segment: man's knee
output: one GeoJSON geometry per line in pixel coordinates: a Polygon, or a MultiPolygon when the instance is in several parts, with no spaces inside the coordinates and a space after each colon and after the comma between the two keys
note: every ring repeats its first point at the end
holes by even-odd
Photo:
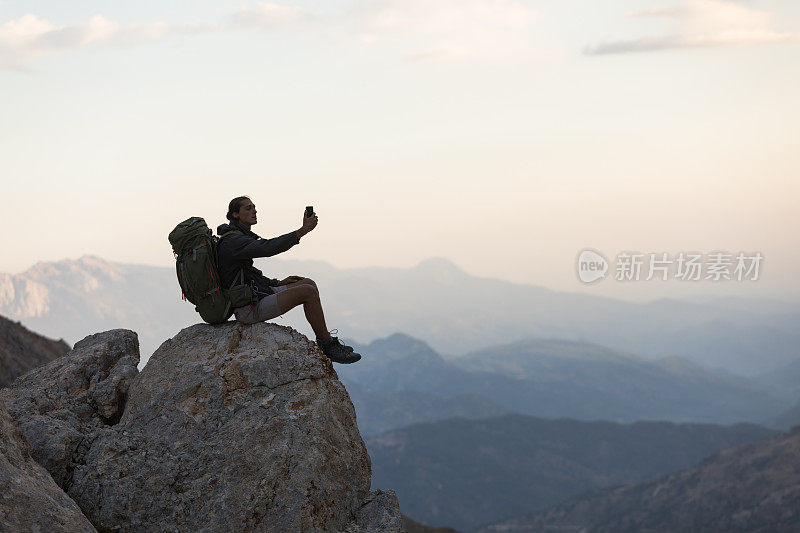
{"type": "Polygon", "coordinates": [[[302,284],[300,288],[302,290],[302,294],[304,301],[312,299],[319,298],[319,293],[315,284],[302,284]]]}
{"type": "Polygon", "coordinates": [[[316,290],[317,286],[316,283],[310,278],[303,278],[301,281],[301,283],[307,284],[313,286],[316,290]]]}

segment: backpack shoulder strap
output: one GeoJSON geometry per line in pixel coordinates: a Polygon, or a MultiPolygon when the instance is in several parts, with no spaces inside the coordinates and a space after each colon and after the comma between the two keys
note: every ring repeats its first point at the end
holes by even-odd
{"type": "Polygon", "coordinates": [[[238,234],[244,236],[244,233],[239,230],[231,230],[219,236],[219,238],[220,240],[225,237],[232,234],[238,234]]]}
{"type": "MultiPolygon", "coordinates": [[[[242,267],[232,282],[229,288],[230,289],[238,284],[244,285],[244,268],[242,267]]],[[[238,230],[231,230],[219,236],[219,241],[221,242],[223,238],[229,235],[234,234],[238,234],[243,236],[245,235],[242,231],[238,230]]]]}

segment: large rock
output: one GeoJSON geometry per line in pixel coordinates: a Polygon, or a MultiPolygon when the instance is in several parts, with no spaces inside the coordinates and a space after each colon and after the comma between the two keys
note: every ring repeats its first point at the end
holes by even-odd
{"type": "Polygon", "coordinates": [[[393,491],[370,492],[371,461],[357,427],[354,407],[329,360],[304,336],[287,327],[262,323],[246,326],[232,322],[218,326],[198,325],[186,328],[159,348],[141,373],[136,374],[137,353],[134,333],[118,330],[86,338],[58,364],[52,363],[18,381],[6,394],[40,461],[48,468],[98,529],[121,531],[346,531],[350,532],[401,531],[401,515],[393,491]]]}
{"type": "Polygon", "coordinates": [[[136,375],[139,358],[137,333],[126,330],[113,330],[90,336],[77,343],[72,351],[44,366],[36,368],[16,380],[12,388],[1,390],[0,395],[5,398],[7,408],[28,440],[33,458],[48,470],[57,484],[66,490],[69,486],[75,465],[81,462],[93,432],[118,422],[125,406],[129,384],[136,375]]]}
{"type": "Polygon", "coordinates": [[[57,486],[48,472],[31,458],[26,440],[14,423],[6,410],[2,399],[0,399],[0,531],[82,532],[96,531],[74,502],[57,486]]]}

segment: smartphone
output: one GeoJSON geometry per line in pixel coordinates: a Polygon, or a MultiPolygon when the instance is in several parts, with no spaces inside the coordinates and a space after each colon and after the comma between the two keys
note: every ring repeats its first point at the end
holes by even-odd
{"type": "Polygon", "coordinates": [[[309,218],[310,217],[314,214],[313,210],[313,206],[306,206],[305,211],[305,218],[309,218]]]}

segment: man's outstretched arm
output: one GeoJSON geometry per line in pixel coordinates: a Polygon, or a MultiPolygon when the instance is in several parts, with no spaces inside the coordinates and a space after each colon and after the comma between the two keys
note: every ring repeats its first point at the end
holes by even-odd
{"type": "Polygon", "coordinates": [[[271,239],[258,238],[260,239],[250,239],[240,236],[231,236],[243,242],[234,244],[235,250],[233,254],[234,259],[239,260],[247,258],[270,257],[288,250],[300,242],[296,230],[271,239]],[[235,245],[240,243],[240,247],[235,245]]]}
{"type": "Polygon", "coordinates": [[[288,250],[299,243],[301,237],[312,231],[317,224],[317,214],[310,217],[304,218],[302,228],[271,239],[266,239],[262,238],[250,240],[243,236],[233,235],[230,237],[243,240],[241,246],[234,246],[235,250],[233,254],[235,259],[264,257],[270,257],[288,250]]]}

